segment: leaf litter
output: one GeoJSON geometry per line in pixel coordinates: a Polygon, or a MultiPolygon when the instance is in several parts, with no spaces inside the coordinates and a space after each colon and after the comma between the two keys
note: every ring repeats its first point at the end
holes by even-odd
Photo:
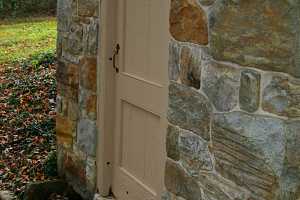
{"type": "MultiPolygon", "coordinates": [[[[56,63],[54,54],[49,52],[35,56],[29,60],[24,60],[14,64],[0,64],[0,165],[0,190],[9,190],[15,193],[20,199],[27,184],[31,182],[51,180],[56,178],[56,167],[53,160],[49,163],[49,155],[54,155],[56,150],[55,141],[55,128],[56,86],[55,74],[56,72],[56,63]]],[[[54,160],[57,158],[52,156],[54,160]]]]}

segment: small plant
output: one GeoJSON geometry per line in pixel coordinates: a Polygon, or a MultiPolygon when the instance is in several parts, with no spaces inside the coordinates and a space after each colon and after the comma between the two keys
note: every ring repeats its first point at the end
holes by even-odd
{"type": "Polygon", "coordinates": [[[49,153],[44,166],[45,175],[49,177],[53,177],[57,176],[57,158],[56,151],[53,151],[49,153]]]}

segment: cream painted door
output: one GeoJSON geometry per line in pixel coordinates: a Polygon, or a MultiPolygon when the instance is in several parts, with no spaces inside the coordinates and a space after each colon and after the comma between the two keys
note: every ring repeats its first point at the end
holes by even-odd
{"type": "Polygon", "coordinates": [[[114,141],[115,158],[114,163],[112,192],[118,200],[149,200],[160,199],[161,193],[164,185],[165,143],[167,99],[167,89],[168,43],[169,39],[168,28],[169,2],[165,0],[118,0],[118,16],[117,43],[121,46],[117,58],[117,64],[119,71],[116,75],[116,127],[114,141]]]}

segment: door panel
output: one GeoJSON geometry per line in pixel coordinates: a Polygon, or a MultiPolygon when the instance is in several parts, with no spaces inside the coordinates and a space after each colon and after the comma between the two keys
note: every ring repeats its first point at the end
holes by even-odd
{"type": "Polygon", "coordinates": [[[169,1],[153,0],[117,0],[118,4],[118,15],[117,42],[120,46],[117,63],[120,72],[116,74],[116,122],[114,140],[115,157],[113,175],[113,182],[112,189],[114,194],[118,200],[144,200],[159,199],[164,185],[163,180],[165,157],[165,142],[167,99],[167,89],[168,43],[169,39],[168,30],[168,23],[169,1]]]}

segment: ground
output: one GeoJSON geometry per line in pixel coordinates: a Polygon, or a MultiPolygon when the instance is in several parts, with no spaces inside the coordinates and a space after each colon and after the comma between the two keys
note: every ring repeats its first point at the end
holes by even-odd
{"type": "Polygon", "coordinates": [[[54,133],[55,123],[56,79],[55,81],[56,63],[55,58],[56,22],[54,18],[42,18],[37,19],[31,19],[0,21],[0,152],[0,191],[5,189],[13,191],[20,199],[27,183],[52,179],[56,178],[55,134],[54,133]]]}

